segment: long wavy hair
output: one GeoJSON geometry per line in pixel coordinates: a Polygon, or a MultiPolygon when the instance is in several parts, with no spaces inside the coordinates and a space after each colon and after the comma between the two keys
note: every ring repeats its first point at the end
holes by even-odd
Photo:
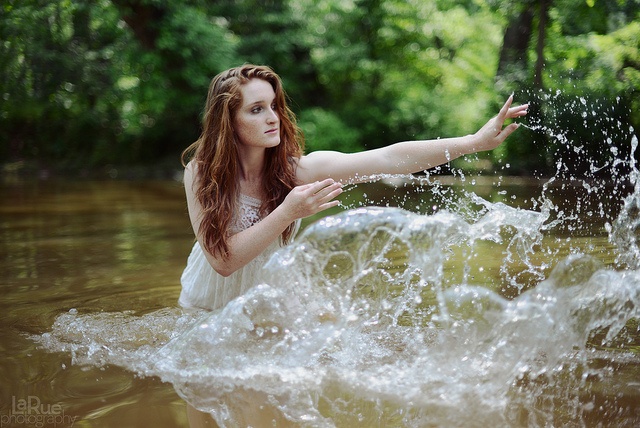
{"type": "MultiPolygon", "coordinates": [[[[195,163],[196,176],[194,182],[196,197],[203,209],[199,227],[203,245],[210,253],[225,258],[229,256],[228,240],[232,223],[236,214],[239,197],[239,166],[238,141],[233,125],[233,120],[242,102],[240,87],[255,78],[268,82],[274,88],[276,109],[280,124],[280,145],[266,149],[266,159],[263,171],[261,217],[267,214],[281,204],[291,189],[297,185],[295,170],[296,161],[302,156],[304,145],[304,138],[297,125],[295,116],[287,105],[287,98],[280,78],[270,67],[248,64],[224,71],[213,78],[210,84],[202,120],[202,132],[198,140],[183,151],[181,160],[184,167],[189,159],[195,163]]],[[[294,223],[281,234],[282,242],[289,242],[294,232],[294,223]]]]}

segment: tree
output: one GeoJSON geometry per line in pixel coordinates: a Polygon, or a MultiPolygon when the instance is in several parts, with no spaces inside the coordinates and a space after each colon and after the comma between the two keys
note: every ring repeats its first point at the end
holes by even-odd
{"type": "Polygon", "coordinates": [[[0,38],[5,41],[0,45],[0,72],[2,80],[0,107],[0,147],[6,149],[2,155],[14,157],[22,156],[54,159],[60,161],[72,155],[74,159],[95,155],[94,148],[111,140],[119,130],[109,125],[118,118],[118,105],[122,100],[122,93],[118,90],[111,66],[119,67],[123,64],[115,53],[125,47],[127,37],[117,25],[118,18],[104,1],[94,5],[88,1],[70,1],[24,0],[5,3],[1,10],[0,23],[0,38]],[[97,14],[101,20],[94,19],[97,14]]]}
{"type": "MultiPolygon", "coordinates": [[[[604,159],[609,151],[610,140],[620,151],[629,141],[629,127],[640,125],[639,121],[627,112],[633,111],[638,85],[633,80],[637,66],[638,53],[635,23],[640,15],[640,1],[561,0],[522,0],[508,5],[506,9],[508,18],[497,74],[498,86],[506,91],[518,90],[521,98],[532,97],[529,119],[539,128],[547,131],[516,136],[507,143],[507,154],[522,171],[536,171],[546,174],[554,172],[556,158],[562,157],[574,170],[588,175],[591,159],[604,159]],[[584,121],[584,115],[590,116],[601,109],[608,119],[584,121]],[[626,41],[619,44],[610,43],[610,39],[619,39],[619,34],[625,34],[626,41]],[[553,133],[565,135],[563,139],[549,138],[553,133]],[[533,67],[528,63],[531,57],[537,58],[533,67]],[[583,100],[596,107],[588,109],[583,100]],[[548,95],[555,91],[561,91],[559,96],[548,95]],[[565,129],[557,129],[558,123],[562,123],[565,129]],[[578,152],[575,147],[585,147],[578,152]],[[606,45],[610,50],[601,49],[606,45]]],[[[503,1],[494,1],[493,6],[499,10],[506,5],[503,1]]]]}
{"type": "Polygon", "coordinates": [[[336,113],[348,127],[361,135],[360,139],[365,147],[378,147],[398,140],[418,138],[429,138],[467,133],[476,128],[486,116],[488,107],[493,107],[492,80],[495,72],[493,60],[497,58],[499,27],[487,6],[470,1],[469,10],[452,1],[427,2],[419,1],[357,1],[349,2],[333,0],[313,1],[309,0],[297,3],[308,19],[312,49],[311,58],[330,101],[325,107],[336,113]]]}
{"type": "Polygon", "coordinates": [[[529,61],[528,56],[530,43],[533,32],[533,22],[535,13],[533,1],[518,2],[518,9],[511,16],[505,31],[496,75],[498,80],[503,79],[512,84],[522,84],[529,81],[528,71],[529,67],[529,61]]]}
{"type": "Polygon", "coordinates": [[[192,5],[171,1],[147,0],[134,1],[43,0],[12,1],[3,6],[0,27],[4,42],[1,46],[3,98],[0,102],[0,136],[5,158],[35,157],[45,161],[85,168],[94,165],[152,160],[178,153],[198,136],[199,117],[210,78],[219,71],[235,63],[234,50],[236,39],[227,31],[223,21],[211,16],[196,2],[192,5]]]}
{"type": "Polygon", "coordinates": [[[129,49],[130,72],[135,84],[130,109],[127,113],[129,124],[137,124],[129,131],[133,141],[134,157],[141,159],[177,154],[199,136],[199,117],[211,78],[220,71],[236,64],[236,52],[237,38],[229,32],[227,22],[219,17],[210,15],[203,2],[195,1],[190,2],[147,0],[112,0],[124,21],[131,30],[137,43],[129,49]]]}
{"type": "MultiPolygon", "coordinates": [[[[628,140],[629,126],[640,127],[638,92],[640,85],[640,0],[437,0],[430,2],[416,0],[7,0],[0,8],[0,154],[5,159],[34,159],[86,168],[97,164],[153,162],[166,156],[177,162],[179,152],[198,136],[201,111],[211,77],[223,69],[246,62],[270,65],[281,75],[304,130],[308,131],[310,149],[331,148],[349,151],[377,147],[405,139],[458,135],[475,131],[498,106],[509,92],[516,91],[516,100],[533,101],[529,124],[547,132],[520,131],[496,151],[481,155],[492,161],[507,155],[513,172],[546,174],[554,172],[556,155],[570,156],[580,170],[588,167],[581,156],[565,153],[581,145],[546,138],[558,124],[573,130],[570,138],[579,143],[602,135],[620,149],[628,140]],[[627,131],[609,130],[603,135],[603,122],[585,121],[582,114],[592,117],[592,111],[607,111],[609,128],[617,126],[627,131]],[[564,106],[581,109],[578,115],[564,106]]],[[[609,146],[590,143],[583,150],[589,155],[609,146]]]]}

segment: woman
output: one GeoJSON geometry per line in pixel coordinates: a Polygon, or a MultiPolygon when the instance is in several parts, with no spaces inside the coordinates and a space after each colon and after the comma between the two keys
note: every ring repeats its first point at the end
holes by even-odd
{"type": "Polygon", "coordinates": [[[527,115],[527,105],[511,107],[512,97],[508,99],[499,114],[474,134],[462,137],[424,141],[408,141],[373,150],[350,154],[328,151],[303,154],[303,137],[288,106],[280,78],[267,66],[244,65],[220,73],[211,81],[203,119],[203,131],[199,139],[183,152],[183,160],[192,153],[193,157],[185,166],[184,181],[190,219],[197,239],[182,277],[181,306],[213,310],[221,307],[259,282],[258,271],[278,246],[291,240],[301,219],[337,205],[336,197],[342,192],[341,183],[361,181],[368,176],[376,174],[405,174],[426,170],[466,154],[493,149],[503,142],[519,126],[514,123],[504,127],[504,120],[527,115]]]}

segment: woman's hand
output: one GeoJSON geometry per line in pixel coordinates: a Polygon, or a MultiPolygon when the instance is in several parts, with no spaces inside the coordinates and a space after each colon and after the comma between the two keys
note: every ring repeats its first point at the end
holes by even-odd
{"type": "Polygon", "coordinates": [[[342,193],[342,184],[331,179],[324,180],[298,186],[292,189],[283,202],[282,207],[287,209],[288,213],[292,216],[294,220],[307,217],[332,207],[338,205],[339,201],[333,199],[342,193]]]}
{"type": "Polygon", "coordinates": [[[501,109],[498,115],[490,120],[478,131],[472,137],[473,141],[472,150],[475,152],[494,149],[498,146],[513,132],[520,126],[516,123],[512,123],[504,127],[505,120],[524,116],[527,114],[528,104],[512,107],[513,95],[511,95],[501,109]]]}

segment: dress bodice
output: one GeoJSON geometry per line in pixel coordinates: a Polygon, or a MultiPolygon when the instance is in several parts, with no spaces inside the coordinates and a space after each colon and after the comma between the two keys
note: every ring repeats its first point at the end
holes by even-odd
{"type": "MultiPolygon", "coordinates": [[[[182,289],[179,300],[180,305],[184,307],[194,307],[212,310],[223,307],[231,300],[237,297],[259,283],[262,266],[267,262],[269,258],[281,245],[281,239],[277,239],[258,256],[243,267],[225,278],[219,274],[211,267],[199,243],[195,242],[187,261],[187,265],[181,277],[182,289]]],[[[236,214],[232,223],[231,230],[232,234],[240,232],[256,224],[261,220],[260,213],[261,200],[242,194],[239,197],[236,214]]],[[[296,232],[299,225],[299,220],[296,225],[296,232]]]]}

